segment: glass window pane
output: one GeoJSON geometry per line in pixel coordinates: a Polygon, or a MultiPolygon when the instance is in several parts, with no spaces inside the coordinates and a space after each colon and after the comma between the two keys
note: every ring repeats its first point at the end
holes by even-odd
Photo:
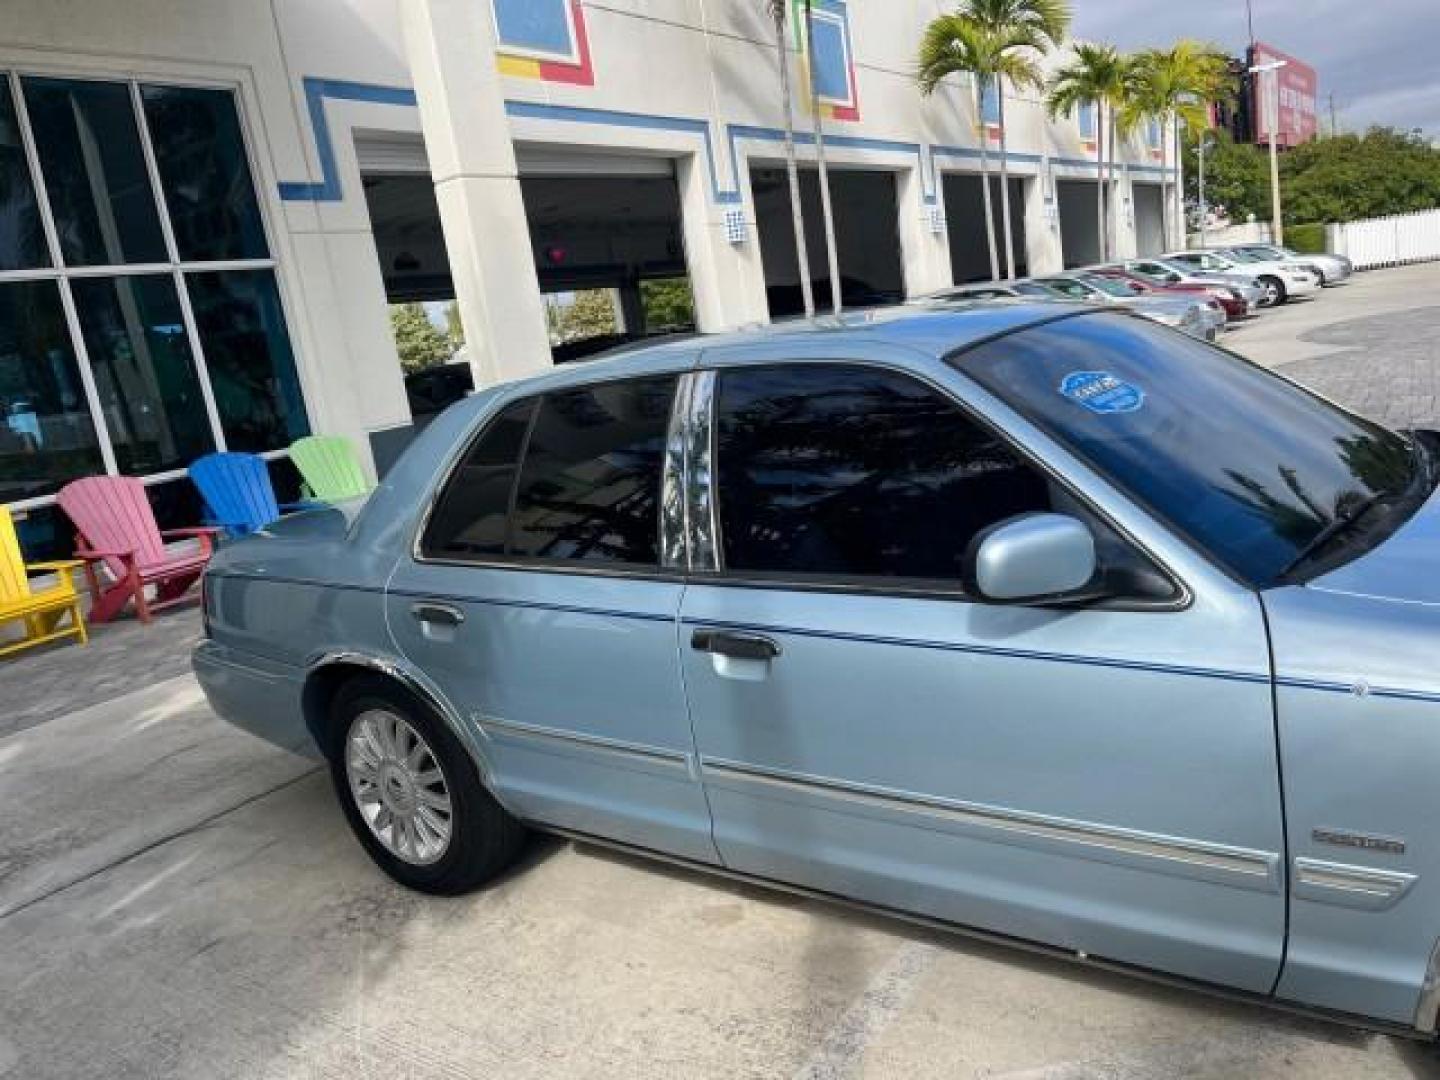
{"type": "Polygon", "coordinates": [[[0,270],[26,269],[50,264],[36,198],[7,77],[0,72],[0,270]]]}
{"type": "Polygon", "coordinates": [[[1052,508],[1048,482],[995,435],[973,423],[953,402],[915,380],[893,373],[860,367],[806,364],[730,372],[721,376],[717,418],[719,502],[726,569],[743,571],[838,577],[875,576],[958,581],[967,544],[980,530],[1018,514],[1052,508]]]}
{"type": "Polygon", "coordinates": [[[138,475],[182,467],[215,447],[173,278],[165,274],[104,279],[77,279],[71,283],[92,371],[120,472],[138,475]]]}
{"type": "Polygon", "coordinates": [[[26,104],[63,256],[68,265],[111,265],[165,261],[167,257],[155,203],[139,139],[129,88],[125,84],[75,80],[28,78],[22,80],[26,104]]]}
{"type": "Polygon", "coordinates": [[[265,258],[268,251],[233,96],[229,91],[161,86],[142,87],[144,109],[180,259],[188,261],[265,258]]]}
{"type": "Polygon", "coordinates": [[[540,406],[521,471],[511,529],[510,553],[526,556],[650,565],[658,564],[658,502],[665,442],[676,379],[669,376],[601,385],[546,395],[540,406]]]}
{"type": "Polygon", "coordinates": [[[517,465],[537,399],[531,399],[510,405],[492,421],[447,482],[425,534],[422,549],[427,557],[461,558],[504,554],[509,506],[517,465]]]}
{"type": "Polygon", "coordinates": [[[0,283],[0,503],[52,493],[68,480],[105,471],[103,461],[64,317],[57,284],[51,281],[0,283]]]}
{"type": "Polygon", "coordinates": [[[211,384],[229,450],[256,452],[282,449],[309,431],[288,331],[273,272],[268,270],[235,270],[187,274],[186,278],[211,384]]]}

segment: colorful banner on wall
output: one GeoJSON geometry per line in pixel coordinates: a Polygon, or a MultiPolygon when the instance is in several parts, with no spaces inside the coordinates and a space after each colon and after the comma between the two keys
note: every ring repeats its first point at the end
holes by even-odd
{"type": "MultiPolygon", "coordinates": [[[[810,0],[814,54],[812,58],[805,22],[806,0],[791,0],[794,31],[802,59],[802,74],[808,86],[813,77],[823,119],[854,122],[860,119],[858,92],[848,8],[846,0],[810,0]]],[[[802,97],[808,109],[810,95],[806,92],[802,97]]]]}
{"type": "Polygon", "coordinates": [[[594,74],[581,0],[491,0],[498,40],[497,65],[502,74],[551,82],[588,86],[594,85],[594,74]]]}

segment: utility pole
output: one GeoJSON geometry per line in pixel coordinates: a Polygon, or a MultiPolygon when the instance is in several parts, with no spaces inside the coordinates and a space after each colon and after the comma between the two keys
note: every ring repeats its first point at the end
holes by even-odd
{"type": "Polygon", "coordinates": [[[1252,64],[1248,70],[1252,75],[1263,78],[1268,75],[1268,93],[1264,94],[1267,133],[1268,137],[1271,179],[1272,215],[1272,243],[1278,246],[1283,245],[1283,226],[1278,163],[1277,132],[1279,116],[1279,70],[1287,65],[1288,61],[1277,60],[1258,65],[1252,64]]]}
{"type": "Polygon", "coordinates": [[[1329,108],[1331,125],[1331,138],[1337,137],[1339,133],[1336,106],[1334,93],[1333,92],[1328,95],[1329,108]]]}

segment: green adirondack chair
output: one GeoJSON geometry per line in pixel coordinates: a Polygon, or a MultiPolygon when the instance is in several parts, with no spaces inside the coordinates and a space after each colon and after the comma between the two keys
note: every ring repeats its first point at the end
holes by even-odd
{"type": "Polygon", "coordinates": [[[367,495],[371,487],[349,441],[341,436],[305,436],[291,444],[289,451],[291,459],[298,470],[304,483],[304,493],[307,498],[333,503],[367,495]]]}

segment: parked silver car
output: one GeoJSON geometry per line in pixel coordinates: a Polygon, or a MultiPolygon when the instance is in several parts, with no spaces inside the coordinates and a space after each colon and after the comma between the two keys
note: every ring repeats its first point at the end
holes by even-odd
{"type": "Polygon", "coordinates": [[[941,290],[914,303],[968,301],[1023,298],[1065,300],[1124,307],[1150,320],[1212,342],[1227,320],[1223,309],[1205,299],[1142,297],[1095,275],[1065,275],[1004,282],[973,283],[941,290]]]}
{"type": "Polygon", "coordinates": [[[1266,291],[1253,275],[1204,271],[1192,266],[1157,257],[1144,257],[1135,259],[1123,260],[1119,263],[1125,270],[1151,279],[1159,283],[1179,284],[1184,283],[1218,284],[1236,290],[1249,305],[1258,308],[1266,299],[1266,291]]]}
{"type": "Polygon", "coordinates": [[[1166,256],[1168,261],[1180,263],[1201,271],[1253,276],[1264,292],[1263,306],[1276,306],[1286,303],[1293,297],[1313,295],[1321,289],[1320,273],[1298,262],[1287,259],[1264,259],[1236,254],[1224,255],[1206,249],[1172,253],[1166,256]]]}
{"type": "Polygon", "coordinates": [[[725,337],[679,341],[485,390],[451,407],[422,432],[366,503],[299,514],[219,550],[204,581],[205,637],[193,656],[198,679],[219,715],[280,744],[324,756],[354,834],[385,872],[415,889],[454,894],[489,880],[513,861],[531,825],[742,877],[852,900],[1091,962],[1148,971],[1257,1002],[1284,1002],[1414,1035],[1434,1033],[1440,992],[1440,506],[1433,434],[1389,432],[1228,353],[1123,312],[1078,305],[1016,303],[900,308],[725,337]]]}
{"type": "Polygon", "coordinates": [[[1226,325],[1227,317],[1219,302],[1206,297],[1154,296],[1138,295],[1122,283],[1098,274],[1075,273],[1034,278],[1035,282],[1053,290],[1068,299],[1091,303],[1124,307],[1148,319],[1212,342],[1226,325]]]}
{"type": "Polygon", "coordinates": [[[1288,248],[1262,244],[1251,244],[1222,249],[1222,253],[1232,253],[1243,257],[1287,261],[1304,265],[1313,269],[1321,278],[1322,285],[1329,286],[1346,282],[1353,275],[1353,263],[1348,257],[1323,253],[1300,253],[1288,248]]]}

